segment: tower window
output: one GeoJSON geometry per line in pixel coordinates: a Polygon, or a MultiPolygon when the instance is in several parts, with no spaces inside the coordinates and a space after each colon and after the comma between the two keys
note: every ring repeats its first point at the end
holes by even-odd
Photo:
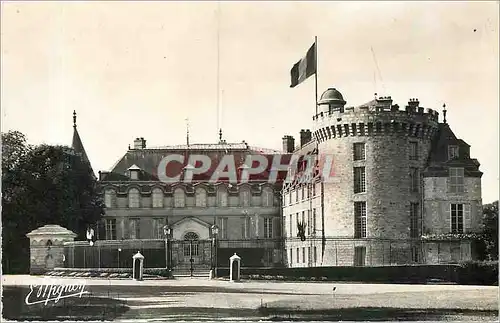
{"type": "Polygon", "coordinates": [[[367,236],[367,223],[366,206],[366,202],[356,202],[354,203],[355,215],[355,238],[366,238],[367,236]]]}
{"type": "Polygon", "coordinates": [[[410,142],[410,150],[409,159],[412,160],[418,160],[418,143],[416,142],[410,142]]]}
{"type": "Polygon", "coordinates": [[[410,203],[410,237],[413,238],[418,238],[419,234],[418,229],[418,203],[410,203]]]}
{"type": "Polygon", "coordinates": [[[419,190],[419,175],[418,168],[410,168],[410,191],[413,192],[418,192],[419,190]]]}
{"type": "Polygon", "coordinates": [[[366,192],[366,184],[365,171],[365,167],[355,167],[354,170],[354,193],[359,193],[366,192]]]}
{"type": "Polygon", "coordinates": [[[354,161],[363,160],[365,160],[365,143],[355,143],[353,149],[354,147],[354,161]]]}

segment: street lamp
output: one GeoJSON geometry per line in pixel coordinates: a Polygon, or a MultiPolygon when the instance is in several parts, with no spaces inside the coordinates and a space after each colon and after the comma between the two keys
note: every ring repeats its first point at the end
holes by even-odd
{"type": "Polygon", "coordinates": [[[171,268],[171,264],[170,266],[171,261],[170,257],[171,251],[170,241],[172,230],[168,225],[165,225],[163,228],[164,235],[165,239],[166,249],[166,267],[169,271],[171,268]]]}
{"type": "Polygon", "coordinates": [[[211,226],[212,238],[212,251],[213,249],[212,256],[212,264],[213,276],[216,277],[217,275],[217,237],[219,230],[218,226],[215,224],[211,226]]]}

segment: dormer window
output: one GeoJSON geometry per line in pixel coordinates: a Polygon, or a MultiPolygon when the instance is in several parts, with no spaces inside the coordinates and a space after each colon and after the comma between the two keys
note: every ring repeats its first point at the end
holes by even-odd
{"type": "Polygon", "coordinates": [[[129,178],[132,180],[138,180],[139,178],[139,174],[141,170],[138,166],[134,164],[129,168],[127,169],[129,178]]]}
{"type": "Polygon", "coordinates": [[[448,160],[450,160],[455,159],[459,157],[459,147],[455,145],[452,145],[448,146],[448,160]]]}

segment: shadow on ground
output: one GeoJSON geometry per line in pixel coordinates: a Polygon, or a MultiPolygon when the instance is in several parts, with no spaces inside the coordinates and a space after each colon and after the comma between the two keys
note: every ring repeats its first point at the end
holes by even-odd
{"type": "Polygon", "coordinates": [[[87,295],[83,295],[81,298],[75,297],[60,299],[56,304],[53,300],[46,304],[42,303],[38,304],[28,305],[24,301],[30,290],[29,288],[11,287],[3,287],[3,295],[2,299],[3,305],[3,310],[2,317],[5,319],[21,321],[42,320],[42,321],[49,320],[82,320],[86,321],[105,320],[112,320],[122,315],[129,310],[124,302],[110,298],[87,295]]]}
{"type": "Polygon", "coordinates": [[[288,308],[275,308],[261,307],[259,310],[260,315],[271,321],[369,321],[441,321],[445,320],[464,321],[471,321],[498,320],[498,311],[482,310],[441,309],[421,309],[368,307],[346,308],[315,310],[296,310],[288,308]]]}

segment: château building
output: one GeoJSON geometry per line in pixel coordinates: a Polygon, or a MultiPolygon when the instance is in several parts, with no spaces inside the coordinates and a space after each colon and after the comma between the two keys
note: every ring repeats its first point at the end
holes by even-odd
{"type": "MultiPolygon", "coordinates": [[[[223,179],[214,183],[208,183],[214,170],[210,169],[206,174],[194,175],[191,182],[184,183],[184,169],[186,165],[178,163],[177,173],[182,176],[177,183],[166,183],[159,180],[157,169],[161,160],[170,154],[182,154],[187,162],[190,154],[207,155],[215,166],[227,154],[233,155],[237,167],[242,166],[248,154],[266,154],[279,152],[249,146],[246,142],[238,143],[226,143],[222,138],[218,144],[189,144],[185,145],[147,148],[145,138],[137,138],[134,143],[125,153],[109,172],[99,172],[99,184],[103,193],[106,209],[100,239],[119,241],[141,241],[145,249],[163,249],[168,227],[172,267],[186,267],[192,259],[196,267],[210,267],[214,251],[213,239],[217,237],[217,258],[224,263],[236,251],[242,258],[242,264],[246,266],[273,266],[282,263],[280,200],[280,186],[270,184],[264,179],[254,179],[246,183],[231,184],[223,179]],[[213,225],[217,225],[217,233],[213,233],[213,225]]],[[[160,258],[164,253],[155,255],[160,258]]],[[[159,263],[165,263],[164,257],[159,263]]]]}
{"type": "Polygon", "coordinates": [[[390,265],[414,263],[432,264],[469,260],[475,257],[471,234],[479,230],[482,212],[481,177],[478,160],[470,158],[470,145],[456,137],[446,120],[446,109],[442,123],[438,119],[438,112],[431,109],[424,110],[417,99],[411,99],[403,110],[389,97],[380,97],[358,107],[348,107],[341,93],[332,87],[323,93],[318,103],[318,111],[313,117],[313,131],[301,130],[299,146],[295,147],[293,136],[283,137],[284,151],[299,154],[328,154],[333,156],[335,176],[327,181],[317,175],[311,183],[291,182],[283,187],[283,222],[286,262],[288,267],[390,265]],[[304,237],[299,238],[302,226],[304,237]]]}

